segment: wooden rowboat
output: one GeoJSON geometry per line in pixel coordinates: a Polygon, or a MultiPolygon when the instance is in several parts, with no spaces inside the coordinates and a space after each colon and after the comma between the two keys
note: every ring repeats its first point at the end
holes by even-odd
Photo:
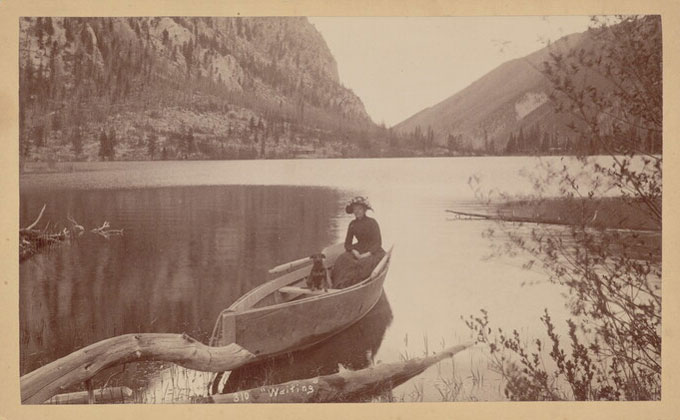
{"type": "MultiPolygon", "coordinates": [[[[347,288],[312,291],[304,287],[306,277],[310,274],[312,261],[306,258],[276,267],[269,273],[280,275],[246,293],[218,316],[210,343],[213,346],[223,346],[235,343],[255,356],[254,362],[292,351],[303,349],[318,343],[340,332],[358,321],[372,309],[382,294],[383,284],[389,268],[392,248],[390,248],[369,277],[347,288]]],[[[323,252],[326,256],[326,267],[331,268],[338,257],[345,251],[343,243],[327,247],[323,252]]]]}

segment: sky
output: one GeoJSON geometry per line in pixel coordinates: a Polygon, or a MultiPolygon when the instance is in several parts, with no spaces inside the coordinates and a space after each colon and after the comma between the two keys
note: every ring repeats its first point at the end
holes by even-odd
{"type": "Polygon", "coordinates": [[[505,61],[521,57],[544,47],[548,41],[554,41],[568,34],[585,31],[591,22],[588,16],[523,16],[519,17],[309,17],[310,22],[321,32],[336,61],[341,82],[361,98],[368,113],[376,123],[384,122],[388,127],[396,124],[427,107],[434,105],[461,90],[505,61]]]}

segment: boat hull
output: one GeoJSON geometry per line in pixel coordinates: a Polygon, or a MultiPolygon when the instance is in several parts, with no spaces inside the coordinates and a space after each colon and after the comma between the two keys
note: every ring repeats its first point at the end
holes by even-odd
{"type": "Polygon", "coordinates": [[[361,320],[374,306],[381,296],[386,271],[380,277],[362,287],[342,290],[326,298],[321,296],[316,299],[305,299],[294,305],[287,305],[280,308],[270,307],[251,311],[236,316],[236,343],[258,356],[272,356],[289,351],[302,349],[320,342],[361,320]]]}
{"type": "Polygon", "coordinates": [[[388,273],[390,253],[388,252],[385,261],[376,268],[379,272],[359,283],[343,289],[295,300],[258,307],[256,303],[273,297],[277,292],[272,290],[295,282],[304,277],[305,268],[299,269],[255,289],[238,301],[221,315],[219,330],[219,337],[213,345],[223,346],[232,343],[236,343],[256,356],[254,362],[289,352],[303,349],[314,345],[342,331],[362,319],[377,303],[382,293],[384,281],[388,273]]]}

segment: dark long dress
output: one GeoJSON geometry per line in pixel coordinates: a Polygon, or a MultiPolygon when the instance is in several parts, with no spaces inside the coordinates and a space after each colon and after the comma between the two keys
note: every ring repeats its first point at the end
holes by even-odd
{"type": "Polygon", "coordinates": [[[351,222],[348,228],[345,243],[346,252],[338,257],[331,272],[331,277],[334,288],[344,288],[355,284],[368,277],[386,253],[382,248],[382,243],[380,229],[376,220],[367,216],[361,218],[357,218],[351,222]],[[351,252],[356,249],[360,254],[371,252],[370,256],[359,259],[355,257],[351,252]],[[353,243],[355,237],[357,242],[353,243]]]}

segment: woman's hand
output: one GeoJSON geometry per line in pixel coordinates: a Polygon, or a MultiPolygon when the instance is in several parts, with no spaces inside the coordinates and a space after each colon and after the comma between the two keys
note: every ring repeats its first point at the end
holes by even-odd
{"type": "Polygon", "coordinates": [[[359,254],[358,258],[361,259],[366,258],[370,256],[371,256],[370,250],[369,252],[363,253],[364,254],[359,254]]]}
{"type": "Polygon", "coordinates": [[[351,251],[355,258],[359,259],[360,257],[361,259],[361,255],[358,250],[354,249],[351,251]]]}

